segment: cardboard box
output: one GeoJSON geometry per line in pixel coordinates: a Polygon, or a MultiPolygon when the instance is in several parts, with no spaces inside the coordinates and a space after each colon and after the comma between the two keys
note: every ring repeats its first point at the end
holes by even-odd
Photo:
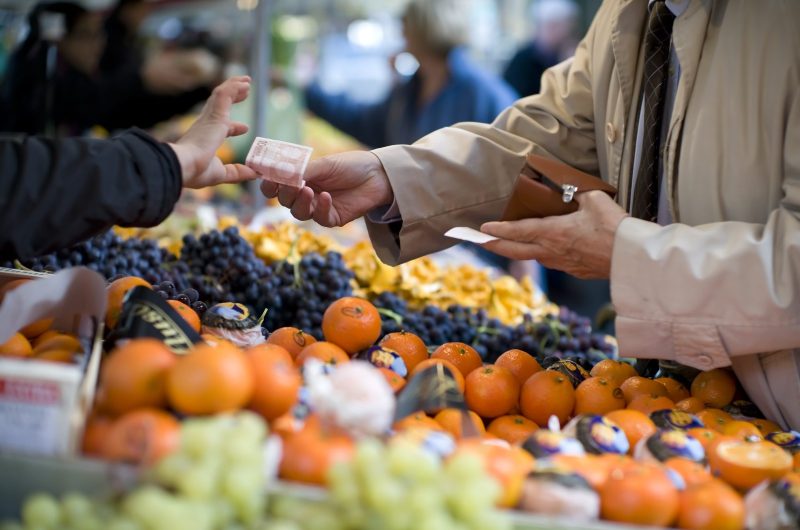
{"type": "Polygon", "coordinates": [[[0,286],[15,279],[28,278],[37,280],[22,285],[9,292],[0,305],[0,343],[5,343],[18,329],[43,318],[54,317],[53,329],[75,334],[81,340],[85,354],[79,364],[65,364],[27,359],[0,357],[0,452],[56,456],[70,456],[78,453],[85,421],[92,404],[102,352],[102,333],[106,302],[105,281],[100,275],[85,268],[76,268],[49,274],[0,269],[0,286]]]}

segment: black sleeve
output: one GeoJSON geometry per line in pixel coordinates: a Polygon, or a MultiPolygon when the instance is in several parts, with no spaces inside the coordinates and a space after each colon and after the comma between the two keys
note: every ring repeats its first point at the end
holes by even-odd
{"type": "Polygon", "coordinates": [[[124,226],[154,226],[168,216],[180,194],[182,182],[180,165],[172,149],[139,130],[130,130],[111,140],[71,139],[52,140],[30,137],[20,140],[0,139],[0,259],[27,258],[43,254],[81,241],[116,224],[124,226]]]}

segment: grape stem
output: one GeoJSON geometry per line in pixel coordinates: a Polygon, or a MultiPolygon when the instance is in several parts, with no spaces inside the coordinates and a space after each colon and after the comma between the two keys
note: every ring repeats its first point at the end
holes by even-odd
{"type": "Polygon", "coordinates": [[[403,321],[403,317],[399,314],[391,310],[384,308],[377,308],[378,313],[392,319],[397,323],[402,325],[403,321]]]}

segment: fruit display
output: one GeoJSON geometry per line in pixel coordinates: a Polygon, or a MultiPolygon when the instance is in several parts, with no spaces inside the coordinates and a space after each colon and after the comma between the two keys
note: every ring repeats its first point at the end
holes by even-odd
{"type": "MultiPolygon", "coordinates": [[[[129,529],[312,529],[431,528],[435,529],[526,528],[526,517],[549,516],[549,528],[568,528],[578,520],[693,529],[793,528],[800,524],[800,435],[763,418],[727,368],[701,372],[691,379],[667,369],[647,378],[619,356],[611,339],[593,333],[589,320],[563,308],[504,321],[461,297],[444,307],[415,298],[392,283],[386,290],[366,289],[347,252],[306,242],[287,249],[281,259],[263,259],[252,244],[253,236],[232,228],[184,237],[178,254],[160,250],[152,241],[131,244],[115,235],[103,235],[77,249],[81,262],[104,274],[108,266],[92,250],[115,260],[107,291],[107,338],[94,399],[79,445],[83,456],[139,470],[136,487],[91,499],[76,491],[59,497],[36,492],[20,507],[19,522],[0,529],[108,528],[129,529]],[[118,336],[131,318],[130,306],[144,292],[169,327],[180,321],[194,342],[183,352],[156,336],[118,336]],[[243,344],[218,334],[220,315],[238,312],[254,331],[243,344]],[[158,249],[157,267],[144,273],[135,257],[158,249]],[[291,494],[290,483],[315,488],[318,497],[291,494]],[[120,275],[136,265],[143,276],[120,275]]],[[[0,347],[0,356],[30,356],[56,350],[80,354],[66,334],[54,332],[45,320],[25,327],[0,347]]],[[[46,268],[75,265],[71,252],[21,263],[27,267],[46,268]]]]}

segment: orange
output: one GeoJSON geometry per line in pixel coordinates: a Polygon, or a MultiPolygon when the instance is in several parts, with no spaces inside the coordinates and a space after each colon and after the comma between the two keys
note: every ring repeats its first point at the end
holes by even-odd
{"type": "Polygon", "coordinates": [[[439,358],[431,358],[417,364],[409,379],[418,373],[423,372],[426,368],[440,364],[446,368],[455,381],[455,383],[460,392],[465,392],[465,378],[456,366],[452,362],[439,358]]]}
{"type": "Polygon", "coordinates": [[[348,362],[350,358],[346,351],[335,344],[323,341],[319,341],[310,344],[302,350],[295,359],[295,363],[301,367],[310,358],[315,358],[325,363],[334,365],[348,362]]]}
{"type": "Polygon", "coordinates": [[[469,408],[474,411],[480,416],[486,418],[495,418],[508,413],[517,405],[519,398],[520,386],[513,373],[504,367],[487,365],[472,371],[465,377],[465,400],[469,408]]]}
{"type": "Polygon", "coordinates": [[[157,408],[167,406],[166,387],[167,373],[178,359],[162,341],[152,338],[142,338],[131,340],[111,352],[104,360],[101,367],[98,401],[105,412],[114,415],[119,415],[137,408],[150,407],[157,408]]]}
{"type": "Polygon", "coordinates": [[[20,333],[15,333],[9,340],[2,344],[0,344],[0,355],[11,357],[29,357],[34,353],[30,343],[26,337],[20,333]]]}
{"type": "Polygon", "coordinates": [[[689,397],[676,402],[675,407],[676,409],[684,412],[696,414],[705,408],[705,406],[703,402],[697,398],[693,397],[689,397]]]}
{"type": "Polygon", "coordinates": [[[623,409],[608,413],[604,416],[613,422],[621,428],[625,433],[630,445],[629,454],[632,454],[635,447],[641,439],[646,438],[655,433],[657,429],[653,421],[645,414],[637,410],[629,409],[623,409]]]}
{"type": "Polygon", "coordinates": [[[443,359],[451,362],[461,373],[466,378],[470,372],[482,366],[482,360],[476,350],[467,344],[459,342],[452,342],[443,344],[436,349],[430,357],[434,359],[443,359]]]}
{"type": "Polygon", "coordinates": [[[267,343],[278,345],[286,349],[294,360],[304,348],[309,345],[317,342],[316,338],[309,334],[295,327],[283,327],[272,332],[267,339],[267,343]]]}
{"type": "Polygon", "coordinates": [[[777,479],[790,471],[793,464],[791,455],[785,450],[769,441],[749,441],[730,439],[723,439],[712,446],[707,456],[712,472],[736,488],[743,490],[749,489],[765,479],[777,479]]]}
{"type": "Polygon", "coordinates": [[[33,280],[29,278],[22,278],[20,279],[12,280],[3,284],[0,288],[0,303],[7,293],[28,282],[33,280]]]}
{"type": "Polygon", "coordinates": [[[793,455],[793,471],[797,473],[800,473],[800,452],[798,452],[793,455]]]}
{"type": "Polygon", "coordinates": [[[575,392],[569,379],[558,371],[541,371],[531,376],[522,387],[520,397],[520,406],[522,415],[530,419],[538,425],[542,426],[547,425],[550,416],[555,415],[563,427],[572,414],[575,402],[575,392]]]}
{"type": "Polygon", "coordinates": [[[161,410],[145,408],[129,412],[117,419],[111,427],[104,448],[104,455],[107,459],[132,463],[152,464],[178,449],[180,445],[180,424],[173,416],[161,410]]]}
{"type": "Polygon", "coordinates": [[[83,433],[81,445],[81,452],[85,455],[102,457],[104,453],[106,443],[114,422],[111,418],[103,416],[91,415],[87,420],[83,433]]]}
{"type": "Polygon", "coordinates": [[[600,489],[601,509],[601,518],[611,521],[642,525],[669,526],[675,521],[679,510],[679,495],[674,485],[661,468],[644,464],[629,464],[611,471],[605,483],[600,489]]]}
{"type": "Polygon", "coordinates": [[[123,301],[128,292],[135,287],[140,286],[146,287],[152,289],[152,285],[139,277],[129,276],[114,280],[107,288],[107,295],[108,301],[107,305],[105,322],[108,329],[113,329],[116,325],[121,315],[123,305],[123,301]]]}
{"type": "Polygon", "coordinates": [[[522,350],[516,349],[511,349],[500,355],[495,362],[495,366],[501,366],[508,369],[517,379],[520,385],[524,384],[527,379],[532,375],[542,370],[541,366],[535,357],[522,350]]]}
{"type": "Polygon", "coordinates": [[[499,483],[502,489],[501,497],[496,501],[497,507],[508,508],[514,507],[520,498],[525,477],[532,470],[533,464],[531,459],[522,460],[515,449],[490,443],[485,443],[478,439],[470,439],[461,442],[450,458],[454,458],[464,454],[476,455],[483,463],[484,468],[487,474],[499,483]]]}
{"type": "Polygon", "coordinates": [[[575,415],[584,414],[597,414],[602,415],[612,411],[625,408],[626,403],[622,392],[615,380],[604,377],[590,377],[579,384],[575,391],[575,415]]]}
{"type": "Polygon", "coordinates": [[[249,349],[246,353],[253,377],[254,389],[247,406],[269,421],[273,420],[290,411],[298,399],[298,393],[302,384],[302,378],[289,353],[282,347],[272,344],[263,344],[249,349]]]}
{"type": "Polygon", "coordinates": [[[281,461],[279,467],[279,476],[283,479],[321,486],[327,484],[327,474],[332,465],[338,462],[345,462],[351,460],[355,451],[355,445],[352,439],[340,433],[326,431],[315,421],[307,421],[305,426],[301,430],[287,435],[283,440],[281,461]]]}
{"type": "Polygon", "coordinates": [[[605,458],[601,458],[594,454],[579,455],[555,454],[550,458],[557,468],[561,468],[581,475],[595,490],[599,490],[605,483],[611,470],[611,461],[605,458]]]}
{"type": "Polygon", "coordinates": [[[726,412],[719,409],[711,408],[707,408],[696,413],[696,415],[703,423],[706,427],[722,432],[725,425],[734,419],[726,412]]]}
{"type": "Polygon", "coordinates": [[[691,395],[698,398],[708,407],[717,408],[723,408],[732,402],[736,391],[736,381],[734,377],[728,370],[722,369],[715,369],[698,374],[693,381],[691,387],[691,395]]]}
{"type": "Polygon", "coordinates": [[[401,376],[392,370],[388,368],[384,367],[377,368],[382,374],[394,392],[397,393],[401,391],[405,387],[406,383],[406,379],[401,376]]]}
{"type": "Polygon", "coordinates": [[[757,426],[749,422],[740,420],[735,420],[725,424],[722,428],[722,434],[742,439],[755,438],[762,439],[764,438],[757,426]]]}
{"type": "Polygon", "coordinates": [[[647,378],[639,376],[632,376],[621,383],[620,387],[625,397],[626,403],[630,403],[637,395],[643,395],[668,396],[667,389],[662,384],[647,378]]]}
{"type": "Polygon", "coordinates": [[[604,359],[594,365],[589,374],[594,377],[604,377],[611,380],[615,380],[619,386],[627,379],[639,375],[631,364],[625,362],[612,359],[604,359]]]}
{"type": "Polygon", "coordinates": [[[676,403],[691,396],[689,390],[680,382],[675,379],[668,377],[655,378],[654,381],[661,383],[666,388],[668,393],[667,395],[672,401],[676,403]]]}
{"type": "Polygon", "coordinates": [[[537,424],[521,415],[506,415],[498,417],[491,421],[487,428],[487,432],[492,434],[512,444],[522,443],[528,436],[539,428],[537,424]]]}
{"type": "MultiPolygon", "coordinates": [[[[464,435],[462,431],[462,411],[454,408],[447,408],[437,413],[434,419],[447,431],[457,439],[461,439],[464,435]]],[[[469,418],[476,430],[478,435],[486,433],[484,423],[474,411],[468,411],[469,418]]]]}
{"type": "Polygon", "coordinates": [[[635,396],[630,402],[627,407],[629,409],[638,410],[648,415],[656,411],[666,409],[673,409],[675,405],[673,401],[664,396],[641,394],[635,396]]]}
{"type": "Polygon", "coordinates": [[[758,428],[762,435],[765,436],[771,432],[775,432],[782,431],[782,428],[776,423],[767,419],[763,419],[757,418],[749,420],[749,421],[758,428]]]}
{"type": "Polygon", "coordinates": [[[706,467],[696,462],[684,457],[671,457],[664,462],[664,465],[679,474],[683,479],[686,485],[690,486],[710,481],[713,479],[706,467]]]}
{"type": "Polygon", "coordinates": [[[728,485],[721,481],[715,479],[703,483],[690,486],[679,494],[680,500],[677,527],[682,529],[693,530],[743,530],[745,523],[745,506],[742,497],[728,485]]]}
{"type": "Polygon", "coordinates": [[[235,411],[243,407],[249,402],[254,390],[254,379],[250,363],[246,355],[236,347],[229,344],[221,343],[215,346],[204,344],[197,345],[184,356],[177,361],[168,372],[166,385],[168,401],[175,410],[183,414],[198,415],[235,411]]]}
{"type": "Polygon", "coordinates": [[[193,309],[184,303],[177,300],[167,300],[167,302],[196,332],[200,333],[202,326],[200,317],[193,309]]]}
{"type": "Polygon", "coordinates": [[[40,341],[38,341],[34,349],[34,355],[39,354],[49,350],[67,350],[73,352],[82,352],[82,346],[79,340],[74,335],[62,333],[58,333],[40,341]]]}
{"type": "Polygon", "coordinates": [[[325,340],[333,343],[339,346],[352,356],[374,344],[379,337],[381,332],[382,323],[380,315],[375,306],[365,299],[353,297],[345,297],[337,300],[328,307],[323,315],[322,328],[325,340]]]}
{"type": "Polygon", "coordinates": [[[34,349],[46,341],[54,337],[63,334],[56,330],[51,329],[44,332],[39,335],[34,339],[33,339],[31,343],[34,349]]]}
{"type": "Polygon", "coordinates": [[[20,333],[30,339],[38,336],[45,332],[52,326],[54,319],[52,318],[44,318],[27,325],[20,329],[20,333]]]}
{"type": "Polygon", "coordinates": [[[271,421],[269,425],[271,433],[275,433],[283,439],[290,434],[301,430],[303,426],[303,422],[295,417],[293,413],[289,412],[271,421]]]}
{"type": "Polygon", "coordinates": [[[405,331],[388,333],[380,342],[380,345],[396,352],[403,359],[409,374],[410,374],[419,363],[429,358],[428,350],[424,342],[415,334],[405,331]]]}
{"type": "Polygon", "coordinates": [[[396,431],[403,431],[409,429],[414,429],[421,428],[442,431],[444,429],[440,423],[420,411],[403,418],[394,423],[393,428],[396,431]]]}
{"type": "Polygon", "coordinates": [[[69,350],[57,349],[50,349],[37,354],[33,358],[37,360],[69,364],[73,363],[75,360],[75,352],[69,350]]]}
{"type": "Polygon", "coordinates": [[[706,427],[695,427],[687,430],[687,433],[699,441],[708,455],[711,446],[722,436],[720,432],[706,427]]]}

